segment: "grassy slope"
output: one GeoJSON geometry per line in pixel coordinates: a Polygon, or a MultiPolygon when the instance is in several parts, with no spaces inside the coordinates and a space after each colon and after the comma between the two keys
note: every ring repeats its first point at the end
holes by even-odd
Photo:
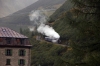
{"type": "Polygon", "coordinates": [[[49,17],[53,20],[55,20],[61,16],[62,14],[63,13],[67,11],[72,8],[72,2],[71,4],[70,0],[67,0],[61,7],[54,12],[54,14],[53,14],[49,17]]]}

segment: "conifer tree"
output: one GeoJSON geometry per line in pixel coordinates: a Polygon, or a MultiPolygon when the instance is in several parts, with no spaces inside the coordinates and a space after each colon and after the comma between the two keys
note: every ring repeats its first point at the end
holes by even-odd
{"type": "Polygon", "coordinates": [[[76,31],[74,35],[73,36],[70,41],[70,46],[71,44],[72,49],[67,55],[67,59],[66,63],[67,62],[69,66],[77,66],[75,65],[80,66],[99,66],[100,64],[100,0],[71,0],[74,4],[75,6],[71,11],[73,15],[73,17],[72,21],[70,25],[75,29],[76,29],[76,31]]]}
{"type": "Polygon", "coordinates": [[[21,27],[20,29],[20,33],[23,34],[23,31],[21,27]]]}

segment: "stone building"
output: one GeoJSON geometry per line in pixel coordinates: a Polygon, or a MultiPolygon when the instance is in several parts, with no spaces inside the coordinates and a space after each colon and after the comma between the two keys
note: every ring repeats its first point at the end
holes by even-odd
{"type": "Polygon", "coordinates": [[[30,66],[31,60],[31,50],[30,49],[32,45],[31,46],[28,39],[29,38],[12,30],[8,28],[4,27],[0,27],[0,66],[30,66]]]}

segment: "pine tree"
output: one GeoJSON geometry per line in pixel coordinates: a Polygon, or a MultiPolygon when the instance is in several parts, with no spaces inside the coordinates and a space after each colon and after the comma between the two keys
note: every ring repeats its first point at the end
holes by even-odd
{"type": "Polygon", "coordinates": [[[23,34],[23,31],[21,27],[20,29],[20,33],[23,34]]]}
{"type": "Polygon", "coordinates": [[[100,0],[70,0],[74,3],[75,7],[71,10],[72,15],[73,13],[73,18],[71,23],[70,24],[75,30],[76,28],[76,31],[74,35],[73,36],[70,41],[70,46],[71,44],[72,49],[67,55],[67,62],[69,66],[77,66],[75,65],[80,66],[99,66],[100,64],[100,0]]]}

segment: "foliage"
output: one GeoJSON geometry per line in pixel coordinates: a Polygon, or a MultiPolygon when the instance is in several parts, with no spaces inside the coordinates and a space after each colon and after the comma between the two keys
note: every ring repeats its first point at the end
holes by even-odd
{"type": "Polygon", "coordinates": [[[67,47],[66,46],[58,45],[48,42],[45,41],[41,39],[42,40],[36,40],[35,36],[38,35],[40,35],[35,32],[30,32],[29,29],[24,29],[20,28],[20,32],[25,35],[29,37],[31,45],[32,44],[33,45],[31,55],[31,60],[32,58],[31,65],[34,66],[40,66],[38,65],[45,66],[63,66],[61,65],[66,66],[66,63],[64,62],[63,61],[61,58],[63,54],[67,51],[67,47]]]}
{"type": "MultiPolygon", "coordinates": [[[[51,43],[48,43],[44,41],[45,42],[37,41],[35,39],[31,39],[31,43],[33,44],[32,51],[32,61],[31,65],[34,66],[39,66],[37,65],[46,66],[58,66],[56,65],[61,66],[63,65],[60,65],[64,63],[59,62],[63,60],[59,59],[61,58],[63,54],[67,49],[66,47],[58,46],[60,45],[55,45],[51,43]]],[[[64,65],[64,66],[65,66],[66,65],[64,65]]]]}
{"type": "MultiPolygon", "coordinates": [[[[55,19],[51,19],[53,20],[56,19],[54,23],[53,24],[54,29],[61,35],[62,44],[68,45],[68,47],[65,47],[61,46],[51,43],[43,41],[44,40],[38,41],[31,37],[35,35],[35,33],[32,35],[28,30],[24,30],[24,32],[30,36],[30,41],[33,46],[32,49],[32,61],[31,65],[34,66],[39,66],[37,65],[46,66],[78,66],[99,66],[100,64],[100,26],[100,18],[99,20],[100,15],[99,11],[100,7],[100,1],[98,0],[72,0],[70,1],[74,4],[74,8],[70,9],[69,11],[65,10],[64,12],[63,10],[59,11],[62,12],[59,18],[59,19],[53,17],[51,17],[55,19]]],[[[60,12],[55,12],[55,13],[59,13],[60,12]]],[[[60,7],[63,8],[63,7],[64,6],[60,7]]]]}
{"type": "Polygon", "coordinates": [[[73,6],[73,4],[69,1],[71,0],[67,0],[60,8],[55,11],[55,13],[50,16],[50,21],[48,22],[53,22],[57,19],[60,18],[63,13],[64,12],[69,11],[73,6]]]}
{"type": "Polygon", "coordinates": [[[73,8],[68,12],[64,12],[61,17],[57,20],[55,21],[54,25],[53,25],[56,30],[61,36],[62,40],[65,40],[64,43],[68,42],[69,43],[71,48],[73,49],[69,51],[66,52],[65,57],[68,58],[64,60],[67,64],[69,66],[77,66],[75,65],[80,66],[99,66],[100,64],[100,51],[99,53],[100,47],[100,26],[99,28],[100,22],[100,18],[99,20],[100,14],[100,1],[98,0],[70,0],[73,2],[74,6],[74,8],[73,8]]]}

